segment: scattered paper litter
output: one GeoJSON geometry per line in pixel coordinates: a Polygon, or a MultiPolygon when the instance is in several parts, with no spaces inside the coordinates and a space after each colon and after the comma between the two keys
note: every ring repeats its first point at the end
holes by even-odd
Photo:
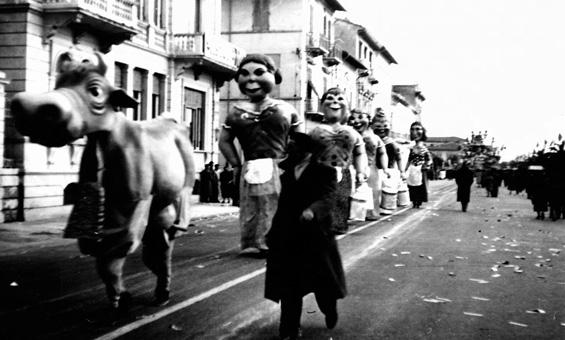
{"type": "Polygon", "coordinates": [[[403,251],[399,253],[402,255],[407,255],[412,253],[409,251],[403,251]]]}
{"type": "Polygon", "coordinates": [[[485,239],[488,239],[489,237],[485,235],[483,235],[484,240],[485,239]]]}
{"type": "Polygon", "coordinates": [[[453,272],[449,272],[448,274],[449,276],[453,276],[453,277],[457,275],[453,272]]]}
{"type": "Polygon", "coordinates": [[[171,329],[175,331],[182,331],[182,327],[180,327],[174,324],[172,324],[170,325],[170,329],[171,329]]]}
{"type": "Polygon", "coordinates": [[[483,284],[490,282],[482,279],[477,279],[471,278],[468,280],[472,281],[482,284],[483,284]]]}
{"type": "Polygon", "coordinates": [[[534,309],[532,310],[527,310],[526,313],[533,314],[546,314],[546,311],[542,309],[534,309]]]}
{"type": "Polygon", "coordinates": [[[388,278],[389,281],[393,282],[397,281],[393,278],[388,278]]]}
{"type": "Polygon", "coordinates": [[[204,265],[197,265],[196,267],[201,269],[205,267],[204,265]]]}
{"type": "Polygon", "coordinates": [[[17,282],[14,281],[10,283],[11,288],[12,287],[16,287],[19,286],[17,282]]]}
{"type": "Polygon", "coordinates": [[[490,301],[490,299],[482,297],[473,296],[471,297],[473,300],[486,301],[490,301]]]}
{"type": "Polygon", "coordinates": [[[561,322],[563,323],[560,323],[560,325],[565,327],[565,322],[561,322]]]}
{"type": "Polygon", "coordinates": [[[394,267],[404,267],[407,265],[403,264],[395,264],[394,267]]]}
{"type": "Polygon", "coordinates": [[[497,273],[498,274],[494,274],[490,276],[492,277],[495,278],[502,276],[501,275],[497,273]]]}
{"type": "Polygon", "coordinates": [[[523,273],[523,271],[520,267],[516,267],[514,270],[514,273],[523,273]]]}
{"type": "Polygon", "coordinates": [[[461,242],[461,239],[457,239],[454,241],[458,242],[461,242]]]}
{"type": "Polygon", "coordinates": [[[499,265],[495,265],[491,267],[491,271],[497,272],[499,267],[500,267],[499,265]]]}
{"type": "Polygon", "coordinates": [[[433,298],[423,298],[423,301],[433,303],[444,303],[453,302],[449,299],[443,298],[435,296],[437,297],[433,298]]]}
{"type": "Polygon", "coordinates": [[[393,257],[397,257],[398,255],[395,253],[392,254],[393,257]]]}
{"type": "Polygon", "coordinates": [[[527,327],[529,326],[525,324],[512,321],[507,322],[512,325],[518,326],[521,327],[527,327]]]}
{"type": "Polygon", "coordinates": [[[459,256],[455,256],[455,258],[460,259],[468,259],[465,257],[459,256]]]}
{"type": "Polygon", "coordinates": [[[464,315],[479,317],[481,317],[484,315],[482,314],[470,312],[463,312],[464,315]]]}
{"type": "Polygon", "coordinates": [[[548,250],[553,253],[560,253],[561,249],[555,248],[549,248],[548,250]]]}
{"type": "Polygon", "coordinates": [[[516,255],[515,257],[514,255],[514,258],[523,260],[527,259],[525,257],[520,255],[516,255]]]}

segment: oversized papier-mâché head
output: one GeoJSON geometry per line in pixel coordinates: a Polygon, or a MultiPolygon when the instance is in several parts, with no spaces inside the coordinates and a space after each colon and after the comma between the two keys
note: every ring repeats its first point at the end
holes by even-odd
{"type": "Polygon", "coordinates": [[[11,111],[15,119],[16,129],[22,134],[30,137],[30,141],[51,147],[62,146],[93,132],[110,130],[115,120],[115,114],[120,108],[135,107],[139,104],[121,89],[115,88],[105,76],[107,68],[100,53],[93,54],[91,58],[76,58],[73,52],[65,52],[58,58],[56,83],[54,91],[38,94],[23,92],[16,94],[11,100],[11,111]]]}
{"type": "Polygon", "coordinates": [[[248,54],[240,63],[235,78],[238,84],[240,91],[245,95],[249,97],[251,101],[259,101],[267,97],[274,87],[276,85],[282,83],[282,77],[272,58],[262,54],[248,54]]]}

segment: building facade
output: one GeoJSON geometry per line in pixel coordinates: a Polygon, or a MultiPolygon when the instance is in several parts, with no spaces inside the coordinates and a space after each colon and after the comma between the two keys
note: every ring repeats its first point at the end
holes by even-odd
{"type": "MultiPolygon", "coordinates": [[[[232,78],[245,51],[220,38],[221,0],[0,0],[0,20],[3,25],[0,31],[0,55],[2,70],[10,82],[6,87],[7,102],[13,94],[21,91],[44,92],[53,89],[59,55],[69,51],[79,55],[101,52],[108,66],[107,76],[116,86],[124,89],[139,102],[139,107],[124,112],[130,119],[140,121],[154,118],[165,112],[170,116],[189,126],[196,154],[196,169],[203,168],[204,163],[218,160],[217,136],[219,129],[220,87],[232,78]]],[[[2,148],[4,154],[3,197],[3,221],[29,220],[67,213],[70,207],[64,205],[64,188],[71,182],[76,181],[79,162],[84,140],[80,140],[66,147],[53,149],[30,143],[15,131],[9,111],[5,115],[5,135],[2,148]],[[13,178],[13,173],[17,174],[17,182],[13,178]]]]}

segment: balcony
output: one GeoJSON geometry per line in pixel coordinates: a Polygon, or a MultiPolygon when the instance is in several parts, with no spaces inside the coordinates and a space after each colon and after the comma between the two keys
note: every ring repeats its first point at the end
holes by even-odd
{"type": "Polygon", "coordinates": [[[323,57],[324,64],[329,67],[335,66],[340,64],[342,62],[341,57],[342,59],[342,50],[336,46],[333,46],[329,51],[327,55],[323,57]]]}
{"type": "Polygon", "coordinates": [[[43,10],[45,14],[47,23],[54,29],[64,26],[68,26],[71,30],[75,41],[87,31],[97,37],[101,45],[101,51],[108,50],[114,44],[118,44],[129,39],[137,33],[136,27],[137,21],[135,14],[135,1],[131,0],[43,0],[43,10]]]}
{"type": "Polygon", "coordinates": [[[315,57],[322,55],[328,55],[330,48],[330,39],[325,36],[312,33],[308,33],[308,40],[306,48],[306,51],[310,56],[315,57]]]}
{"type": "Polygon", "coordinates": [[[216,36],[203,33],[197,33],[193,34],[174,34],[172,41],[172,56],[179,64],[189,63],[197,76],[204,71],[215,74],[222,78],[230,79],[234,76],[240,61],[245,56],[245,52],[240,48],[216,36]]]}

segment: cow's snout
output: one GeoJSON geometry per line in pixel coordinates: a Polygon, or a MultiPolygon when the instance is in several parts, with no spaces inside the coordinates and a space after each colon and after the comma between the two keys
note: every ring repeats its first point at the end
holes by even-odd
{"type": "Polygon", "coordinates": [[[15,127],[21,134],[30,138],[30,141],[51,147],[56,147],[65,145],[75,139],[69,130],[69,122],[71,115],[67,107],[70,105],[65,105],[65,98],[56,96],[51,93],[37,95],[26,93],[19,93],[12,98],[11,107],[11,113],[15,120],[15,127]]]}

